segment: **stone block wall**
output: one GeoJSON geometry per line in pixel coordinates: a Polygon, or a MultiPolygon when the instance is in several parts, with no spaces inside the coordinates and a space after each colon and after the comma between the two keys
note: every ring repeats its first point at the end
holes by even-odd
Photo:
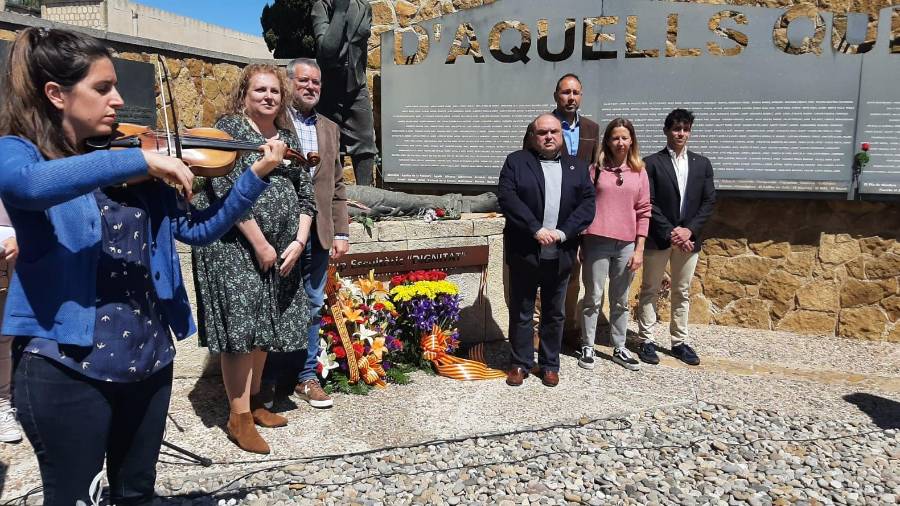
{"type": "MultiPolygon", "coordinates": [[[[134,45],[115,42],[106,40],[108,44],[117,51],[116,56],[123,59],[156,64],[158,54],[162,55],[165,59],[177,110],[179,124],[185,128],[212,126],[218,117],[223,114],[232,91],[237,85],[242,68],[246,65],[247,61],[224,61],[218,58],[198,55],[190,55],[180,52],[145,46],[140,52],[134,45]]],[[[0,40],[13,40],[21,26],[6,25],[0,24],[0,40]]],[[[160,104],[160,92],[157,75],[152,85],[156,95],[158,128],[164,127],[164,118],[160,104]]],[[[166,99],[170,98],[166,91],[166,99]]]]}
{"type": "MultiPolygon", "coordinates": [[[[218,117],[224,113],[232,92],[236,88],[243,65],[232,63],[209,61],[198,58],[187,58],[163,54],[167,65],[172,91],[177,110],[179,124],[185,128],[190,128],[213,125],[218,117]]],[[[145,62],[155,64],[157,52],[120,52],[117,57],[129,60],[145,62]]],[[[164,116],[159,105],[160,89],[156,84],[158,126],[164,126],[164,116]]],[[[169,99],[168,90],[165,97],[169,99]]]]}
{"type": "MultiPolygon", "coordinates": [[[[727,325],[874,340],[900,341],[900,204],[817,200],[758,200],[724,198],[720,201],[704,232],[705,241],[691,289],[691,321],[695,323],[727,325]]],[[[664,303],[660,308],[662,316],[667,319],[668,308],[664,303]]]]}
{"type": "Polygon", "coordinates": [[[42,6],[42,10],[41,14],[42,18],[63,23],[90,28],[98,30],[107,30],[107,24],[105,8],[103,3],[95,0],[71,0],[62,2],[58,1],[45,2],[42,6]]]}

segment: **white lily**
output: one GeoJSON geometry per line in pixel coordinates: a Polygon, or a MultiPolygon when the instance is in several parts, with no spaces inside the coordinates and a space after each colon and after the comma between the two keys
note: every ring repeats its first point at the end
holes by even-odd
{"type": "Polygon", "coordinates": [[[336,359],[336,355],[333,353],[328,353],[324,351],[317,357],[317,362],[322,365],[322,369],[321,374],[323,379],[326,379],[330,371],[331,370],[340,367],[336,359]]]}

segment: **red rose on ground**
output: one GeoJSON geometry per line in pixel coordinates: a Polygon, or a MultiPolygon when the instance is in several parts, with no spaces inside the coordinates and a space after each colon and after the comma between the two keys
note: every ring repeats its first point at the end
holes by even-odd
{"type": "Polygon", "coordinates": [[[334,318],[330,315],[323,315],[321,319],[321,325],[324,326],[328,326],[333,324],[334,322],[334,318]]]}
{"type": "Polygon", "coordinates": [[[343,346],[336,346],[332,349],[335,354],[336,358],[341,359],[346,358],[347,354],[346,355],[346,351],[343,346]]]}
{"type": "Polygon", "coordinates": [[[391,285],[393,286],[397,286],[402,285],[405,281],[406,280],[404,276],[400,275],[396,275],[391,278],[391,285]]]}
{"type": "Polygon", "coordinates": [[[436,216],[440,218],[440,217],[444,217],[446,214],[445,210],[441,208],[437,208],[435,211],[436,216]]]}
{"type": "Polygon", "coordinates": [[[378,311],[383,310],[385,306],[384,305],[383,303],[378,302],[373,305],[373,309],[376,311],[378,311]]]}
{"type": "Polygon", "coordinates": [[[357,342],[353,344],[353,348],[357,358],[363,357],[362,356],[364,352],[364,347],[362,343],[358,342],[357,342]]]}
{"type": "Polygon", "coordinates": [[[867,142],[863,142],[861,146],[862,151],[868,151],[870,148],[870,144],[867,142]]]}

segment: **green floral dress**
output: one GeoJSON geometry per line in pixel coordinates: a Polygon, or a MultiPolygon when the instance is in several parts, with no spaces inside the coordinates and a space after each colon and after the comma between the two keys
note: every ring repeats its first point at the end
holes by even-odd
{"type": "MultiPolygon", "coordinates": [[[[288,276],[282,278],[277,272],[281,254],[296,237],[301,213],[314,218],[315,208],[313,189],[308,169],[292,165],[283,165],[271,172],[269,185],[242,221],[255,219],[266,239],[276,250],[279,260],[266,274],[260,271],[253,248],[236,226],[211,245],[193,248],[192,253],[197,298],[200,345],[208,347],[211,352],[247,353],[255,349],[276,352],[296,351],[307,347],[307,331],[310,318],[308,299],[303,286],[299,260],[288,276]]],[[[242,152],[229,176],[205,180],[193,203],[201,210],[226,194],[244,170],[248,170],[262,155],[255,152],[242,152]]],[[[243,115],[230,115],[219,120],[215,127],[227,132],[236,139],[264,144],[266,139],[254,129],[243,115]]],[[[299,149],[300,144],[293,132],[279,128],[279,137],[292,148],[299,149]]]]}

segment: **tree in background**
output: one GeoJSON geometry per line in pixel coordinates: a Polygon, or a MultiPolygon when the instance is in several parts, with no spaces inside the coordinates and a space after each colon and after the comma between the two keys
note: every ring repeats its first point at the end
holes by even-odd
{"type": "Polygon", "coordinates": [[[311,10],[315,0],[274,0],[273,5],[266,4],[263,8],[260,20],[262,26],[264,38],[268,47],[272,51],[275,58],[291,58],[304,57],[315,58],[316,54],[315,42],[311,22],[311,10]]]}

